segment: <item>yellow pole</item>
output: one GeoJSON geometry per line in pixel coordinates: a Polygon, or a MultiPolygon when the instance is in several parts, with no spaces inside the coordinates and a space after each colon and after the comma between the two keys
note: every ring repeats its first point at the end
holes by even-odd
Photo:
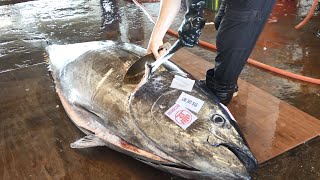
{"type": "Polygon", "coordinates": [[[219,0],[215,0],[215,11],[219,10],[218,9],[219,4],[219,0]]]}

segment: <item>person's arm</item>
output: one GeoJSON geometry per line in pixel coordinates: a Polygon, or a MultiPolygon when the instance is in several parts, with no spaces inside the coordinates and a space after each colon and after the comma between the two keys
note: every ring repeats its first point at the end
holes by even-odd
{"type": "Polygon", "coordinates": [[[156,23],[152,32],[147,50],[147,54],[153,53],[153,54],[157,60],[163,52],[158,52],[159,47],[164,44],[163,43],[163,39],[167,31],[172,23],[178,12],[180,8],[181,2],[181,0],[161,0],[160,7],[160,12],[156,23]]]}
{"type": "MultiPolygon", "coordinates": [[[[198,40],[201,33],[201,29],[205,26],[205,21],[202,16],[202,12],[204,8],[205,4],[204,0],[187,0],[188,9],[183,21],[178,31],[180,41],[183,46],[188,47],[192,47],[198,44],[198,40]]],[[[161,3],[160,15],[159,16],[153,31],[148,46],[147,53],[153,53],[157,60],[163,52],[158,52],[159,48],[163,43],[163,39],[166,32],[169,28],[180,8],[181,0],[162,0],[161,3]]]]}

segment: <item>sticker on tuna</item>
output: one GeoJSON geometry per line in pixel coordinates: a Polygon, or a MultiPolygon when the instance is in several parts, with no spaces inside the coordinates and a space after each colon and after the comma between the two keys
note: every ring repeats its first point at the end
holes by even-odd
{"type": "Polygon", "coordinates": [[[202,107],[204,103],[205,102],[195,97],[190,95],[183,92],[182,92],[177,101],[176,102],[176,103],[181,105],[194,112],[198,113],[202,107]]]}
{"type": "Polygon", "coordinates": [[[191,92],[193,88],[195,81],[188,78],[185,78],[181,76],[175,75],[174,79],[173,79],[171,84],[170,87],[173,88],[185,91],[191,92]]]}
{"type": "Polygon", "coordinates": [[[172,120],[178,125],[185,130],[186,129],[197,119],[197,116],[196,116],[191,112],[183,106],[179,104],[175,104],[165,112],[166,117],[167,116],[172,120]]]}

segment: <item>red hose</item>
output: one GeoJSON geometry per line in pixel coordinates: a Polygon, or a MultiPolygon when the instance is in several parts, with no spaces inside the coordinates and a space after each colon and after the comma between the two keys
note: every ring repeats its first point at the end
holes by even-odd
{"type": "Polygon", "coordinates": [[[314,0],[311,8],[309,12],[305,18],[297,25],[296,24],[295,29],[299,29],[305,25],[310,19],[313,15],[316,8],[318,4],[318,0],[314,0]]]}
{"type": "MultiPolygon", "coordinates": [[[[262,69],[266,70],[288,77],[298,80],[315,84],[320,85],[320,79],[312,78],[296,74],[268,65],[265,64],[249,58],[247,62],[251,65],[258,67],[262,69]]],[[[200,40],[199,41],[199,45],[209,50],[214,52],[217,50],[216,46],[207,42],[200,40]]],[[[137,6],[141,8],[143,12],[147,14],[148,17],[154,24],[155,22],[151,16],[144,7],[135,0],[132,0],[137,6]]],[[[178,38],[178,33],[175,31],[171,29],[170,29],[166,32],[170,35],[178,38]]],[[[316,3],[315,7],[317,5],[316,3]]],[[[317,1],[319,0],[314,0],[317,1]]],[[[312,8],[310,11],[311,12],[312,8]]]]}
{"type": "Polygon", "coordinates": [[[320,79],[312,78],[296,74],[290,72],[268,65],[262,63],[249,58],[248,61],[249,64],[256,66],[263,69],[268,70],[275,73],[288,77],[306,82],[307,82],[320,85],[320,79]]]}

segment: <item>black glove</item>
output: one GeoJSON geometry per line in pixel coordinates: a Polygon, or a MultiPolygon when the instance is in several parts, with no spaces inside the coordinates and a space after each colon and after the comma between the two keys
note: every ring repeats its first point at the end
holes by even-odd
{"type": "Polygon", "coordinates": [[[182,23],[178,31],[179,37],[179,39],[183,46],[190,47],[192,47],[198,44],[198,40],[200,35],[201,35],[201,30],[205,25],[205,21],[202,16],[202,12],[206,3],[202,0],[189,0],[189,4],[187,14],[186,12],[184,20],[182,23]]]}
{"type": "Polygon", "coordinates": [[[226,4],[226,0],[222,0],[219,10],[216,14],[214,20],[215,29],[218,30],[219,27],[223,17],[224,17],[225,13],[226,4]]]}

